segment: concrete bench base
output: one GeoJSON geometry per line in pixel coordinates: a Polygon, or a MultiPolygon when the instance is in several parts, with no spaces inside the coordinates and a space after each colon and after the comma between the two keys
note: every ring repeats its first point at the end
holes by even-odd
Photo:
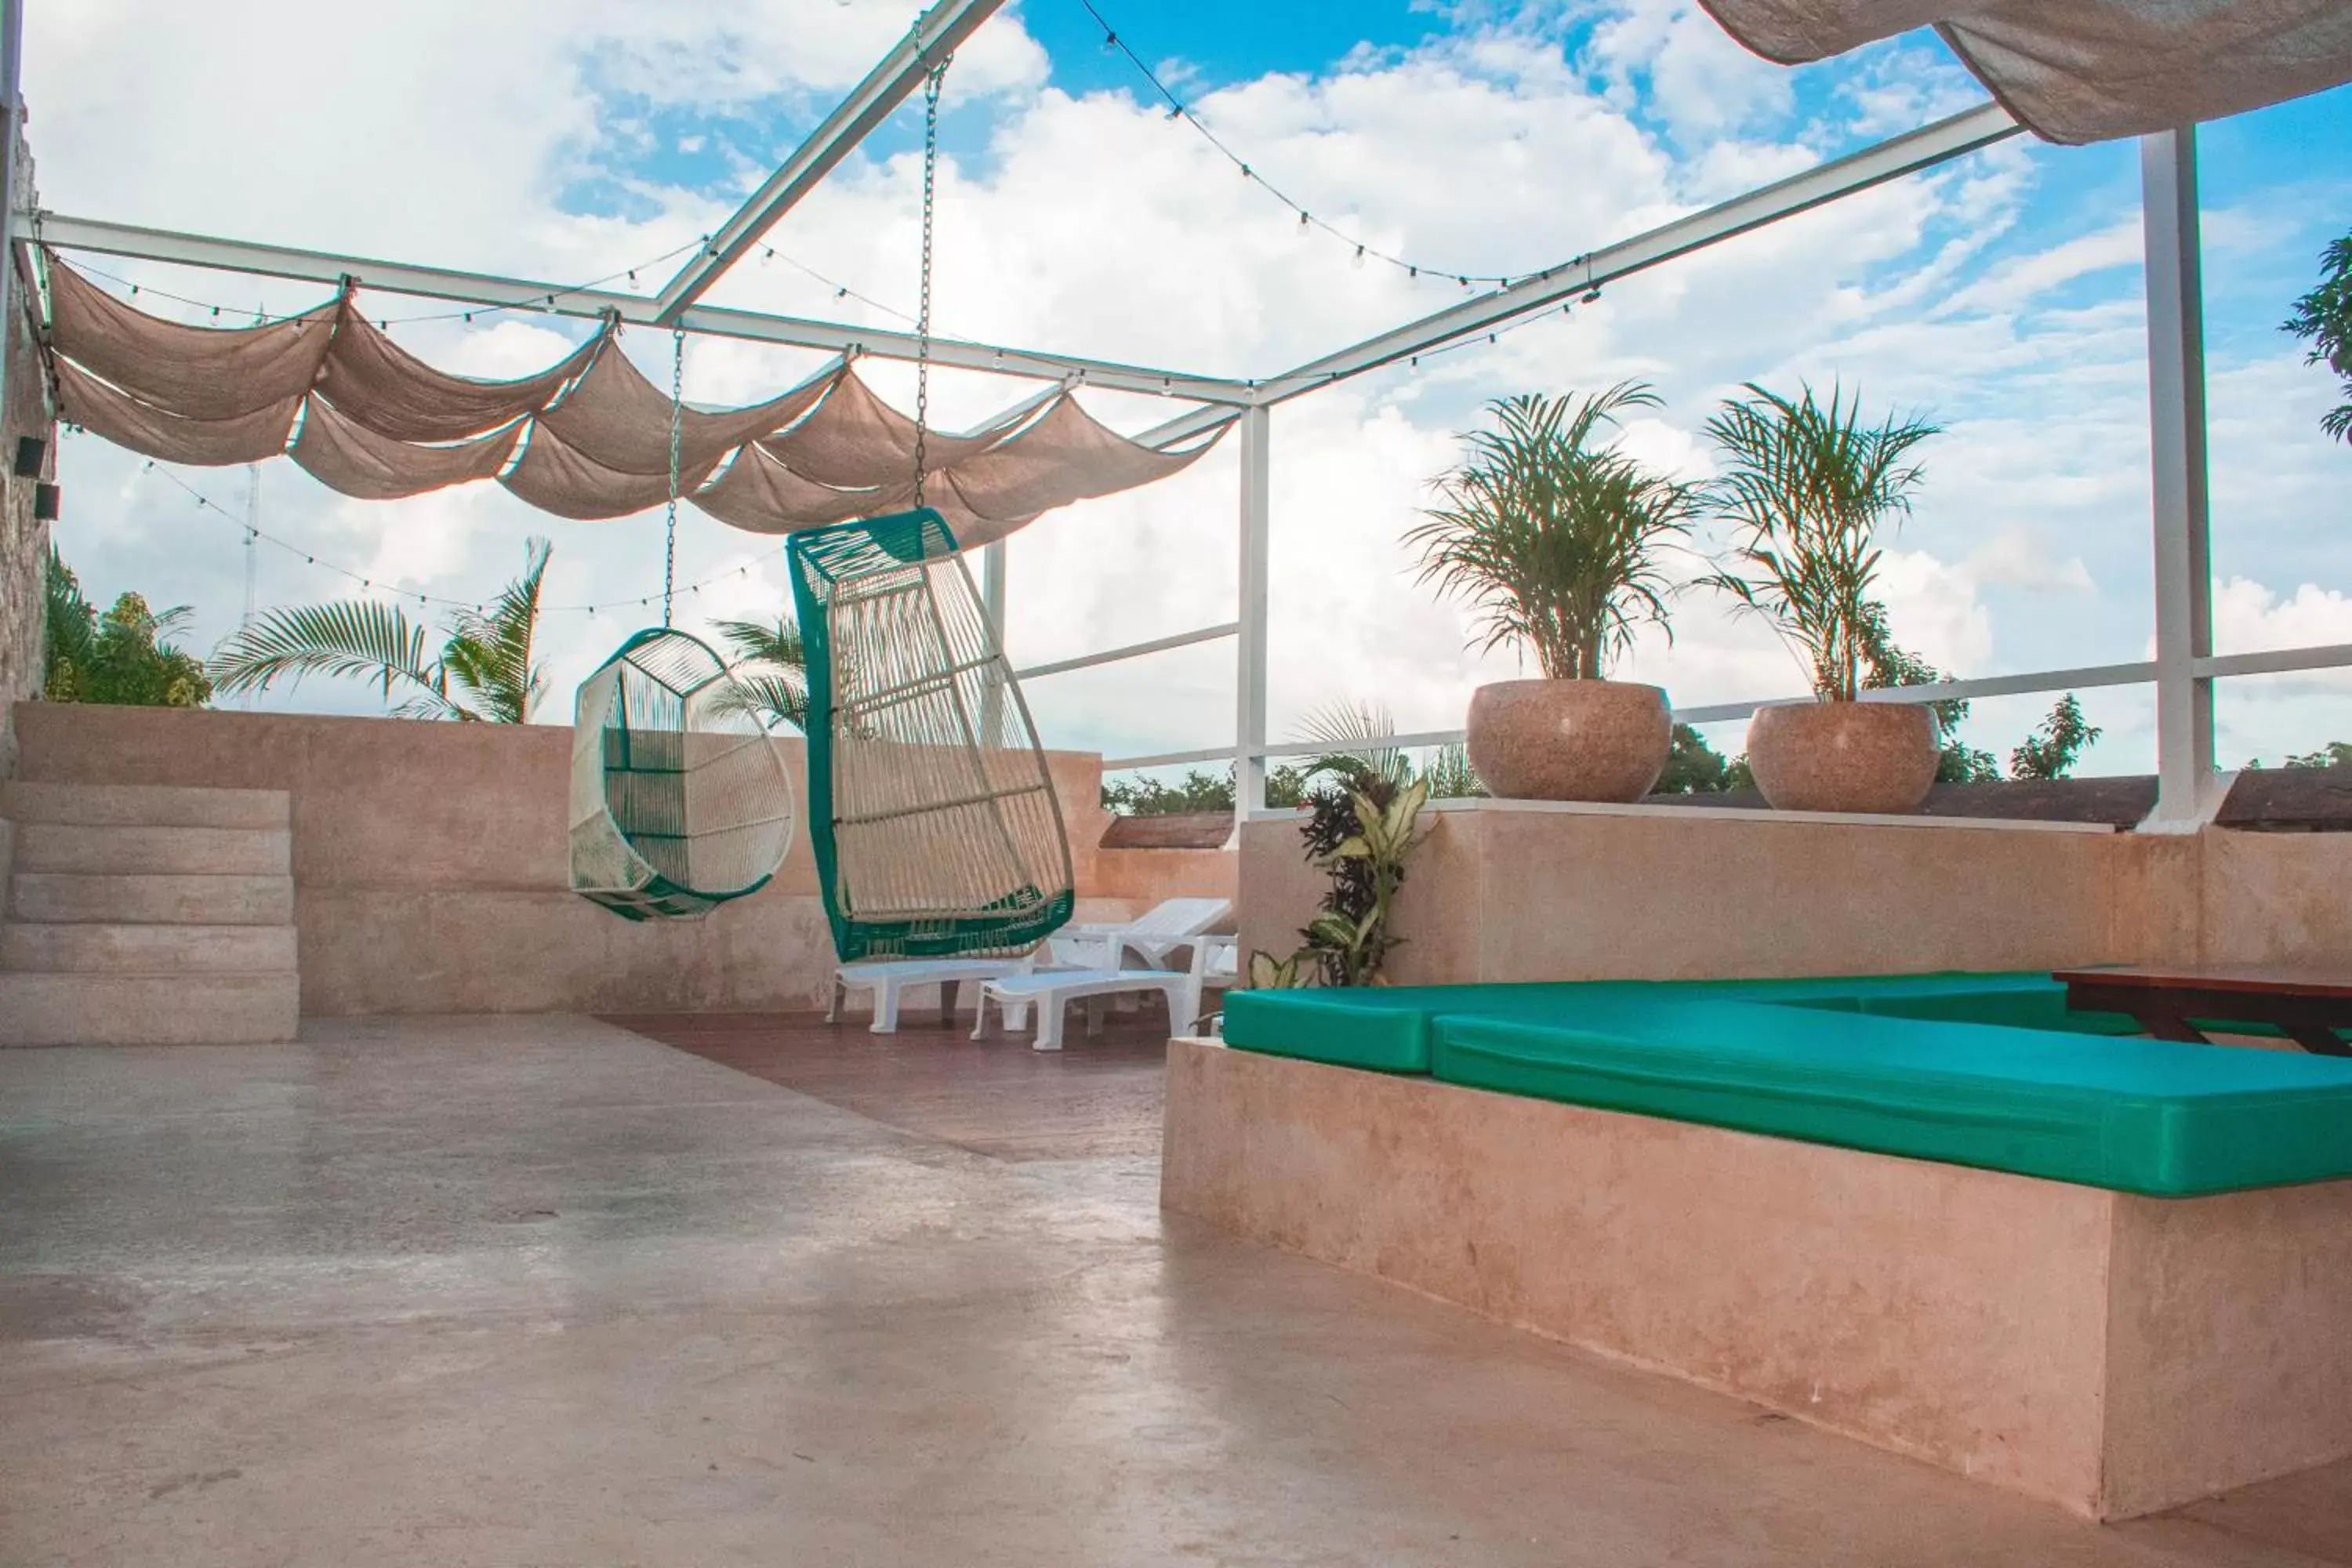
{"type": "Polygon", "coordinates": [[[2352,1181],[2174,1201],[1566,1105],[1177,1040],[1169,1056],[1162,1205],[1266,1243],[1411,1287],[1517,1325],[1764,1405],[1815,1425],[2103,1519],[2128,1518],[2352,1454],[2352,1181]]]}

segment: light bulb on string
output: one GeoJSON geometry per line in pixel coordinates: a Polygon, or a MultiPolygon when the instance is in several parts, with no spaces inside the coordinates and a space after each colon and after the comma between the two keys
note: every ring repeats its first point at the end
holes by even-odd
{"type": "Polygon", "coordinates": [[[1364,268],[1367,254],[1365,246],[1359,244],[1355,248],[1352,265],[1356,270],[1360,271],[1364,268]]]}
{"type": "Polygon", "coordinates": [[[1308,233],[1311,220],[1311,215],[1303,209],[1299,212],[1297,232],[1298,236],[1302,238],[1306,237],[1308,233]]]}

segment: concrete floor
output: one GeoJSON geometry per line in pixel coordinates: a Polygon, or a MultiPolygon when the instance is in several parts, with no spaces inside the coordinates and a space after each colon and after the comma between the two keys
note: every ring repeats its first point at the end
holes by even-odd
{"type": "Polygon", "coordinates": [[[1149,1155],[1007,1161],[885,1125],[722,1065],[587,1020],[512,1019],[316,1025],[301,1047],[0,1051],[0,1563],[14,1564],[1806,1564],[2262,1565],[2352,1562],[2352,1476],[2339,1467],[2163,1520],[2107,1531],[1664,1380],[1623,1371],[1404,1292],[1161,1218],[1149,1155]]]}

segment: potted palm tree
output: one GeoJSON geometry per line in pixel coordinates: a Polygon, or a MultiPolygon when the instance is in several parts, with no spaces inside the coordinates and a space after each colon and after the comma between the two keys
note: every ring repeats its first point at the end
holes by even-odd
{"type": "Polygon", "coordinates": [[[1924,802],[1938,770],[1939,739],[1934,714],[1926,704],[1858,701],[1886,645],[1885,609],[1874,597],[1882,529],[1907,513],[1923,472],[1910,453],[1940,427],[1915,418],[1864,425],[1859,404],[1835,387],[1826,406],[1807,384],[1793,401],[1749,383],[1745,398],[1727,399],[1705,427],[1718,453],[1720,473],[1708,490],[1714,510],[1736,530],[1728,567],[1707,580],[1763,617],[1810,666],[1816,701],[1760,708],[1748,731],[1748,755],[1759,791],[1778,809],[1876,813],[1913,812],[1924,802]]]}
{"type": "Polygon", "coordinates": [[[1655,473],[1598,440],[1625,409],[1658,405],[1656,392],[1641,383],[1623,383],[1597,395],[1520,395],[1491,404],[1495,427],[1469,436],[1466,461],[1438,482],[1441,501],[1405,537],[1421,551],[1420,579],[1472,602],[1480,612],[1485,647],[1517,646],[1532,651],[1544,678],[1485,684],[1474,695],[1467,723],[1468,759],[1491,793],[1502,797],[1629,802],[1645,794],[1664,770],[1672,726],[1664,692],[1654,686],[1603,679],[1604,671],[1643,622],[1666,625],[1666,554],[1690,530],[1698,510],[1694,488],[1655,473]]]}

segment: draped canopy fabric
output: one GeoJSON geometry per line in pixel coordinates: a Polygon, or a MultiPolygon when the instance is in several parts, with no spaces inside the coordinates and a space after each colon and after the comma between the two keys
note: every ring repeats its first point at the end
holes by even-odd
{"type": "Polygon", "coordinates": [[[2145,133],[2235,113],[2352,81],[2352,5],[2344,0],[1701,0],[1718,23],[1748,49],[1783,65],[1815,60],[1931,23],[1963,62],[2018,120],[2045,140],[2074,144],[2145,133]]]}
{"type": "MultiPolygon", "coordinates": [[[[249,328],[196,328],[156,319],[110,295],[49,256],[49,355],[62,418],[146,457],[191,465],[242,464],[284,454],[329,488],[360,499],[389,500],[491,479],[530,504],[568,519],[619,518],[664,504],[671,492],[672,400],[626,358],[612,323],[551,367],[514,381],[485,381],[445,374],[405,352],[359,312],[348,294],[299,315],[249,328]]],[[[843,363],[748,408],[679,410],[676,437],[678,496],[737,529],[774,535],[911,507],[918,426],[877,396],[843,363]]],[[[967,549],[1002,538],[1051,509],[1149,483],[1186,468],[1223,434],[1168,452],[1108,431],[1064,391],[1028,401],[967,434],[922,433],[927,496],[967,549]]]]}

